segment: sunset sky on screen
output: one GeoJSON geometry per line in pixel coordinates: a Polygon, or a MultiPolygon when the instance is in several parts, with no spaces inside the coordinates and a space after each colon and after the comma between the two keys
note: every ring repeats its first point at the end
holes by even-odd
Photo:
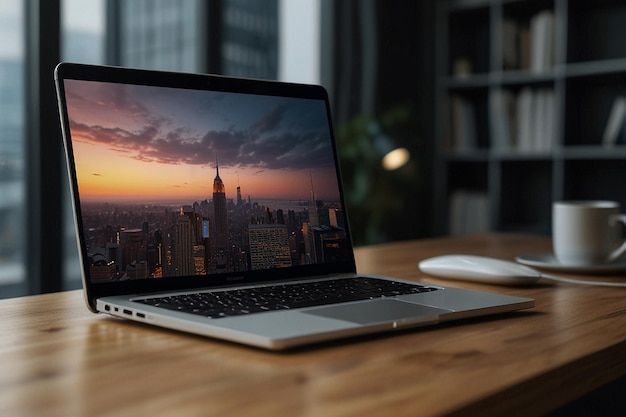
{"type": "Polygon", "coordinates": [[[228,93],[71,80],[65,80],[65,86],[71,134],[81,199],[103,201],[121,200],[136,201],[198,201],[212,198],[212,187],[216,172],[216,158],[219,164],[219,174],[225,185],[227,198],[235,198],[237,185],[241,186],[243,197],[261,198],[310,199],[312,177],[317,199],[338,201],[339,195],[324,101],[228,93]]]}

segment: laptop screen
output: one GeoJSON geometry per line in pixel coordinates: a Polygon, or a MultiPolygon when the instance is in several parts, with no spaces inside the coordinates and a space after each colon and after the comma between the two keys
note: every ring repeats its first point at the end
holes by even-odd
{"type": "MultiPolygon", "coordinates": [[[[219,88],[189,88],[185,83],[185,75],[177,74],[177,82],[168,81],[167,73],[146,72],[148,83],[129,82],[121,71],[121,81],[110,81],[120,75],[110,76],[106,76],[66,77],[59,81],[61,111],[66,118],[64,126],[72,179],[85,277],[92,284],[118,283],[128,281],[200,277],[209,285],[221,282],[220,277],[271,279],[269,271],[300,270],[306,274],[314,265],[325,265],[332,272],[332,265],[353,264],[326,96],[310,98],[297,87],[282,84],[273,91],[271,82],[218,78],[219,88]]],[[[211,85],[212,78],[207,76],[205,85],[211,85]]]]}

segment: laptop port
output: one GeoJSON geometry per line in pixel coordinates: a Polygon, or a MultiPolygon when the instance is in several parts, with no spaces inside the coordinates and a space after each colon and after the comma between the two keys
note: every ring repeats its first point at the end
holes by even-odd
{"type": "Polygon", "coordinates": [[[123,312],[125,314],[133,316],[132,315],[132,311],[127,309],[124,309],[123,312]]]}
{"type": "Polygon", "coordinates": [[[145,314],[141,313],[136,313],[136,316],[140,318],[144,318],[146,317],[145,314]]]}

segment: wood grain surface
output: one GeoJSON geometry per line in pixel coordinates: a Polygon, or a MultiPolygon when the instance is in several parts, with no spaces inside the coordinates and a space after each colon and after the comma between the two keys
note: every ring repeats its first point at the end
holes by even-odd
{"type": "MultiPolygon", "coordinates": [[[[324,416],[525,416],[540,415],[570,401],[626,373],[626,289],[550,284],[515,288],[430,278],[423,275],[416,266],[420,259],[447,253],[483,254],[510,260],[522,253],[550,251],[550,240],[544,237],[497,234],[431,239],[394,243],[356,249],[359,272],[377,273],[442,285],[464,287],[536,298],[536,309],[427,328],[329,343],[282,353],[274,353],[200,337],[164,330],[90,313],[85,306],[81,290],[0,301],[0,415],[5,416],[324,416]]],[[[626,280],[625,276],[583,277],[587,279],[626,280]]]]}

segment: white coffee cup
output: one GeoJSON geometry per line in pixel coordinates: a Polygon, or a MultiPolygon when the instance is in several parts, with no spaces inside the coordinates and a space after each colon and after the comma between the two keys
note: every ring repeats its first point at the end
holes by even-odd
{"type": "Polygon", "coordinates": [[[626,251],[626,241],[624,241],[621,224],[626,225],[626,215],[621,214],[621,209],[619,203],[612,201],[562,201],[553,203],[552,224],[552,233],[554,254],[559,263],[570,266],[586,266],[613,262],[626,251]]]}

